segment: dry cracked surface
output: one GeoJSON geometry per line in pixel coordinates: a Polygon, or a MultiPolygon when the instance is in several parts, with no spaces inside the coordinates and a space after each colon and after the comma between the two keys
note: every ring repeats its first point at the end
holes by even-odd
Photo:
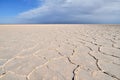
{"type": "Polygon", "coordinates": [[[120,25],[20,25],[1,25],[0,28],[0,80],[120,80],[120,25]]]}

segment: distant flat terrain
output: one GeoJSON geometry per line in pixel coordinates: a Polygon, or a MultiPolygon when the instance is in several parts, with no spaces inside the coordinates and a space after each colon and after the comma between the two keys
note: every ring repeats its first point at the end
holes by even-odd
{"type": "Polygon", "coordinates": [[[49,25],[0,25],[0,80],[120,80],[120,25],[92,25],[86,24],[87,25],[80,24],[82,25],[76,24],[77,25],[59,24],[51,25],[53,24],[49,25]]]}

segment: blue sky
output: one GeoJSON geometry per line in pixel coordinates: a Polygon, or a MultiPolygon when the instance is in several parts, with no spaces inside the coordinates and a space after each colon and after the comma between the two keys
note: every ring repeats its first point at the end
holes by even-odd
{"type": "Polygon", "coordinates": [[[48,23],[53,24],[53,23],[58,24],[56,23],[61,24],[63,23],[67,24],[72,23],[89,24],[120,24],[120,0],[0,0],[0,23],[3,24],[11,23],[12,24],[44,24],[48,23]]]}
{"type": "Polygon", "coordinates": [[[38,3],[36,0],[0,0],[0,16],[4,16],[2,17],[6,16],[4,17],[9,16],[14,16],[20,13],[31,9],[37,7],[38,3]]]}

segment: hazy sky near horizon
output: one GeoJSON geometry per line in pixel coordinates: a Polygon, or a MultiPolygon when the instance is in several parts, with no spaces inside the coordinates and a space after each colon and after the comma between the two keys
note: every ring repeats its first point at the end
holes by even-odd
{"type": "Polygon", "coordinates": [[[91,23],[100,24],[120,24],[120,0],[0,0],[0,24],[5,24],[9,23],[14,24],[14,23],[23,24],[43,24],[47,23],[54,24],[71,24],[75,23],[86,24],[93,24],[91,23]]]}

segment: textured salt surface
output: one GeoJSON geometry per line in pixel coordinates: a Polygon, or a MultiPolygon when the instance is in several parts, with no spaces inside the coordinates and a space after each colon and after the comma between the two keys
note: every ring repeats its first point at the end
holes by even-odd
{"type": "Polygon", "coordinates": [[[1,25],[0,28],[0,80],[120,80],[120,25],[1,25]]]}

